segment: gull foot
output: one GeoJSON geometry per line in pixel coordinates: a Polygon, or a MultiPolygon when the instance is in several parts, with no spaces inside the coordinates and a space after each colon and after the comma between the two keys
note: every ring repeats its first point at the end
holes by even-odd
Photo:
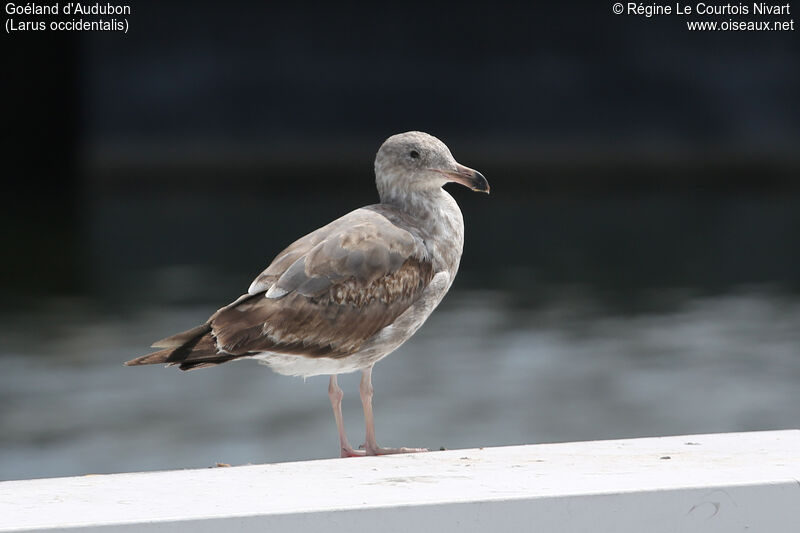
{"type": "Polygon", "coordinates": [[[370,456],[381,455],[416,453],[427,452],[430,451],[426,448],[415,448],[403,447],[393,448],[373,447],[366,449],[366,455],[370,456]]]}
{"type": "Polygon", "coordinates": [[[349,447],[341,447],[341,458],[354,457],[362,457],[366,455],[366,452],[363,450],[355,450],[349,447]]]}

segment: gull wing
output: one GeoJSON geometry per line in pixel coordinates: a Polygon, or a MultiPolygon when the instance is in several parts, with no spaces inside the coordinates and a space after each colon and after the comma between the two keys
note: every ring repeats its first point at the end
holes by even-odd
{"type": "Polygon", "coordinates": [[[422,240],[377,211],[364,208],[352,212],[298,240],[287,248],[254,280],[247,294],[215,313],[206,324],[158,342],[153,346],[167,349],[133,360],[127,364],[171,363],[187,369],[216,364],[262,352],[269,352],[311,357],[344,357],[358,351],[363,343],[392,322],[419,298],[434,276],[433,267],[422,240]]]}

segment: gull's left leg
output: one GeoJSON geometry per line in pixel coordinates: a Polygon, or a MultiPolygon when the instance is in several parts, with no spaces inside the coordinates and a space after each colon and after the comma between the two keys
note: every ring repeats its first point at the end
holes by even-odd
{"type": "Polygon", "coordinates": [[[374,420],[372,405],[373,389],[371,379],[372,367],[370,366],[362,371],[362,378],[360,384],[360,394],[364,412],[366,428],[366,441],[364,446],[366,455],[380,455],[405,453],[424,452],[429,450],[422,448],[383,448],[378,445],[375,437],[374,420]]]}
{"type": "Polygon", "coordinates": [[[343,395],[343,391],[338,385],[336,374],[330,376],[329,391],[329,395],[338,431],[340,443],[340,451],[341,457],[346,457],[363,456],[366,452],[359,450],[354,450],[349,444],[344,427],[341,406],[343,395]]]}

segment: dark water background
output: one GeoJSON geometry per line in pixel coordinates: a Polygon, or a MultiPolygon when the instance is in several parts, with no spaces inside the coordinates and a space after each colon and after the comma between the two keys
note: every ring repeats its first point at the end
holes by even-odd
{"type": "MultiPolygon", "coordinates": [[[[800,427],[800,296],[797,290],[800,202],[796,196],[726,195],[552,196],[523,201],[502,193],[485,197],[454,189],[467,219],[467,247],[458,279],[443,304],[413,339],[375,367],[377,434],[383,444],[454,448],[575,440],[800,427]]],[[[83,287],[71,294],[33,296],[3,316],[0,331],[3,371],[0,375],[0,477],[6,479],[207,466],[218,461],[237,464],[333,457],[338,449],[325,376],[305,380],[276,375],[252,360],[186,373],[160,367],[124,368],[121,362],[146,351],[151,341],[194,325],[244,290],[272,254],[296,236],[371,198],[342,194],[227,195],[154,195],[129,193],[101,195],[91,200],[81,231],[83,287]]],[[[364,432],[355,374],[343,377],[345,419],[352,441],[360,443],[364,432]]]]}

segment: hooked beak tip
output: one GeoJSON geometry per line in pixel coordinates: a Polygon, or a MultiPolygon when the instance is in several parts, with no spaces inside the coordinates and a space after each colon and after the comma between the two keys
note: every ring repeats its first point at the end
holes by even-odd
{"type": "Polygon", "coordinates": [[[446,171],[442,172],[453,181],[469,188],[473,191],[478,192],[490,193],[490,187],[487,180],[480,172],[457,163],[455,171],[446,171]]]}
{"type": "Polygon", "coordinates": [[[473,174],[471,178],[471,190],[478,192],[482,192],[488,195],[490,192],[490,187],[486,179],[481,172],[472,170],[473,174]]]}

